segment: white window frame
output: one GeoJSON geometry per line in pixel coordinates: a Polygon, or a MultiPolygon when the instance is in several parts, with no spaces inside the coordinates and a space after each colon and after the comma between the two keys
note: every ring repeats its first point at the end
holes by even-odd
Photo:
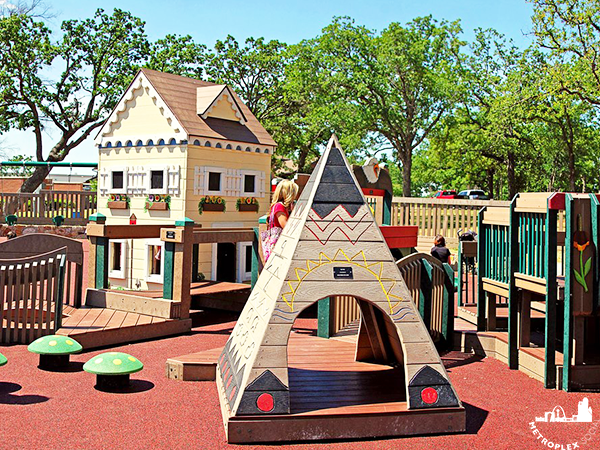
{"type": "Polygon", "coordinates": [[[109,193],[120,194],[127,194],[128,178],[128,172],[127,168],[110,168],[108,172],[109,180],[108,178],[108,183],[110,187],[109,189],[109,193]],[[113,188],[113,172],[123,172],[123,188],[113,188]]]}
{"type": "Polygon", "coordinates": [[[225,180],[226,170],[228,170],[224,168],[212,167],[208,167],[208,165],[205,169],[204,178],[204,192],[206,192],[206,195],[224,195],[224,190],[225,180]],[[209,190],[209,180],[211,172],[216,173],[220,173],[221,176],[220,181],[220,190],[214,191],[209,190]]]}
{"type": "Polygon", "coordinates": [[[109,270],[108,277],[118,279],[126,279],[126,265],[127,257],[126,259],[127,247],[127,240],[123,239],[110,239],[109,242],[109,270]],[[113,244],[121,244],[121,255],[120,262],[121,270],[112,270],[113,252],[113,244]]]}
{"type": "Polygon", "coordinates": [[[244,267],[246,259],[246,250],[249,246],[251,249],[253,244],[250,240],[246,242],[241,242],[237,243],[238,251],[238,264],[237,277],[238,283],[251,280],[252,276],[252,266],[249,271],[245,271],[244,267]]]}
{"type": "Polygon", "coordinates": [[[145,278],[146,282],[161,284],[165,283],[164,282],[164,271],[165,251],[164,242],[159,239],[145,239],[145,278]],[[160,275],[150,273],[151,268],[151,264],[149,252],[149,246],[161,246],[161,271],[160,275]]]}
{"type": "Polygon", "coordinates": [[[260,177],[261,171],[241,170],[240,173],[240,195],[244,197],[255,197],[259,196],[260,189],[259,188],[260,177]],[[245,175],[250,175],[254,176],[254,192],[245,192],[245,175]]]}
{"type": "Polygon", "coordinates": [[[148,194],[166,194],[168,187],[168,177],[169,175],[167,166],[151,166],[146,169],[147,177],[147,181],[146,186],[148,194]],[[163,187],[158,189],[151,189],[152,183],[152,171],[163,171],[163,187]]]}

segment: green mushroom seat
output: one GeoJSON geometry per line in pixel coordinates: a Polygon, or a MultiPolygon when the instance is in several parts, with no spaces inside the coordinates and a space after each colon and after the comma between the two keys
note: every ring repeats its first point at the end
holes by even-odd
{"type": "Polygon", "coordinates": [[[134,357],[128,354],[120,352],[108,352],[97,355],[85,363],[83,367],[84,371],[97,375],[96,387],[100,389],[123,388],[129,386],[130,374],[138,372],[144,367],[141,361],[134,357]]]}
{"type": "Polygon", "coordinates": [[[70,355],[81,351],[82,347],[78,342],[68,336],[54,335],[48,335],[40,338],[29,344],[28,351],[40,355],[39,368],[44,369],[59,369],[67,367],[69,363],[69,359],[70,355]]]}
{"type": "Polygon", "coordinates": [[[0,354],[0,366],[6,365],[8,361],[6,357],[2,354],[0,354]]]}

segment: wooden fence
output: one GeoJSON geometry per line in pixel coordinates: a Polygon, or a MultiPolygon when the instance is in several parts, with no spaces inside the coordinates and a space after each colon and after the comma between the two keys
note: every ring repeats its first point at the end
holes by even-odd
{"type": "Polygon", "coordinates": [[[65,286],[63,292],[63,304],[77,308],[81,307],[82,300],[83,278],[83,268],[84,258],[82,241],[57,235],[47,234],[35,233],[20,236],[0,243],[0,257],[3,260],[19,260],[23,258],[27,258],[54,251],[60,248],[64,248],[66,257],[65,266],[65,286]]]}
{"type": "Polygon", "coordinates": [[[15,260],[0,260],[0,316],[2,320],[1,343],[16,343],[27,344],[42,336],[52,334],[61,326],[62,312],[62,291],[64,287],[65,254],[67,249],[63,248],[52,252],[32,257],[15,260]]]}
{"type": "Polygon", "coordinates": [[[0,193],[0,221],[4,223],[8,215],[17,215],[17,223],[21,224],[42,225],[52,224],[54,216],[63,216],[65,225],[87,225],[90,216],[97,210],[97,197],[96,192],[74,191],[41,191],[37,193],[0,193]]]}
{"type": "Polygon", "coordinates": [[[478,211],[485,206],[509,206],[510,202],[504,201],[421,198],[394,197],[392,203],[392,225],[410,225],[419,226],[419,238],[429,237],[433,238],[438,234],[444,235],[448,244],[456,244],[458,231],[477,230],[478,211]]]}

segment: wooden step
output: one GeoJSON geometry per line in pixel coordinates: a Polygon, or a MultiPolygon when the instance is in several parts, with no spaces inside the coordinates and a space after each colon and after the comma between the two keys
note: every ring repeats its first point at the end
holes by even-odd
{"type": "Polygon", "coordinates": [[[191,319],[168,319],[106,308],[81,308],[75,310],[70,317],[63,319],[63,323],[57,334],[72,337],[86,349],[129,343],[144,340],[189,332],[191,328],[191,319]]]}

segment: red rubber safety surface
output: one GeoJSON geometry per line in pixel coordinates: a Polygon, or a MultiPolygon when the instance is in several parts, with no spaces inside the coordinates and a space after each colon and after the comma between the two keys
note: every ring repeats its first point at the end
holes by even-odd
{"type": "MultiPolygon", "coordinates": [[[[72,356],[72,372],[60,373],[37,370],[38,355],[28,353],[24,345],[4,346],[0,350],[10,361],[0,369],[0,412],[2,435],[0,449],[192,449],[237,448],[226,444],[215,382],[184,382],[167,379],[165,375],[165,363],[168,358],[224,345],[234,323],[225,322],[196,328],[188,335],[116,347],[114,351],[123,351],[140,359],[145,365],[144,370],[132,375],[132,393],[107,393],[94,390],[95,376],[81,371],[82,364],[105,349],[72,356]]],[[[467,433],[461,434],[346,442],[294,444],[292,448],[317,449],[539,449],[549,448],[548,442],[566,445],[577,441],[580,449],[600,449],[600,429],[592,436],[593,423],[535,423],[536,429],[547,440],[545,445],[529,424],[557,405],[562,406],[568,418],[577,412],[578,402],[588,396],[596,420],[600,419],[600,393],[570,393],[544,389],[542,384],[517,371],[512,371],[499,361],[453,352],[444,356],[451,380],[467,412],[467,433]],[[586,432],[591,441],[584,442],[586,432]]],[[[314,321],[300,319],[296,324],[306,328],[313,326],[314,321]]],[[[239,446],[244,449],[261,448],[265,446],[239,446]]]]}

